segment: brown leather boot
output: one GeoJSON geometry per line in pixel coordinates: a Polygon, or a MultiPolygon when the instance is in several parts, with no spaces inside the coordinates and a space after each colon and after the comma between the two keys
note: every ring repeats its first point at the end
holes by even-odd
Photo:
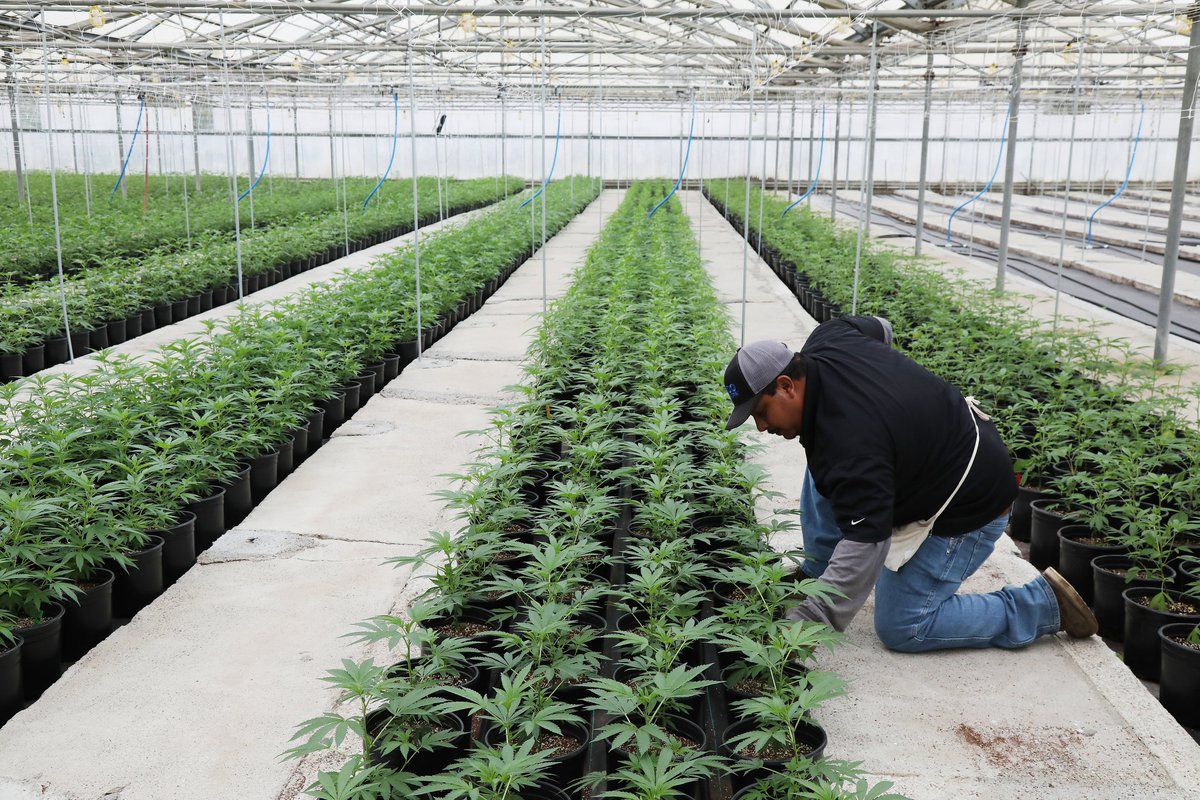
{"type": "Polygon", "coordinates": [[[1054,594],[1059,608],[1060,618],[1060,629],[1073,638],[1086,638],[1098,633],[1098,623],[1096,618],[1083,599],[1060,573],[1051,567],[1044,570],[1042,574],[1050,586],[1054,594]]]}

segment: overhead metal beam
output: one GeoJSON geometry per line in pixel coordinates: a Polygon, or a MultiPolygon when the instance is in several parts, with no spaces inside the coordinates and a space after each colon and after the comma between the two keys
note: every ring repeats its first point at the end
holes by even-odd
{"type": "MultiPolygon", "coordinates": [[[[154,10],[195,13],[227,11],[238,13],[282,14],[319,13],[334,15],[394,15],[398,12],[411,15],[456,17],[467,14],[480,18],[496,16],[536,18],[570,17],[684,19],[724,19],[774,21],[792,19],[917,20],[944,19],[1030,19],[1137,16],[1172,14],[1159,3],[1138,3],[1115,6],[1095,3],[1077,7],[1049,6],[1001,11],[958,7],[888,9],[675,7],[671,6],[623,8],[604,6],[487,5],[415,5],[399,7],[379,3],[312,1],[299,4],[285,0],[240,0],[236,2],[218,2],[202,0],[141,0],[107,5],[104,9],[116,12],[144,12],[154,10]]],[[[0,10],[86,12],[95,0],[61,0],[46,2],[27,0],[0,0],[0,10]]]]}

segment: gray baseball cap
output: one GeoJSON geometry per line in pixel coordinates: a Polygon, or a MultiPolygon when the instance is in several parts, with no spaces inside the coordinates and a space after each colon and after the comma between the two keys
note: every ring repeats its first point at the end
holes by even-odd
{"type": "Polygon", "coordinates": [[[724,373],[724,386],[734,406],[726,427],[728,431],[744,423],[751,415],[759,397],[789,365],[793,357],[793,351],[783,343],[771,341],[757,341],[740,348],[731,360],[724,373]]]}

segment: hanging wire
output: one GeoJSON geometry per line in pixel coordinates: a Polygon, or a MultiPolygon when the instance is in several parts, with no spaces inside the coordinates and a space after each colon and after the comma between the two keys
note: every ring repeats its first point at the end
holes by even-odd
{"type": "Polygon", "coordinates": [[[551,179],[555,168],[558,154],[561,128],[561,104],[558,110],[555,139],[555,144],[549,171],[541,186],[533,195],[522,202],[518,209],[524,208],[536,199],[543,194],[551,179]]]}
{"type": "Polygon", "coordinates": [[[110,200],[120,188],[124,178],[140,129],[145,107],[145,94],[139,96],[140,104],[135,128],[123,163],[117,180],[110,194],[110,200]]]}
{"type": "Polygon", "coordinates": [[[1145,115],[1145,102],[1141,99],[1141,108],[1136,132],[1133,141],[1132,151],[1123,183],[1113,196],[1107,199],[1089,215],[1086,242],[1086,247],[1092,247],[1093,227],[1094,219],[1098,213],[1123,194],[1128,185],[1136,157],[1145,115]]]}
{"type": "Polygon", "coordinates": [[[954,218],[962,209],[971,204],[990,189],[998,173],[1004,154],[1004,147],[1007,135],[1009,118],[1011,114],[1011,105],[1005,116],[997,161],[991,177],[980,191],[953,210],[947,223],[947,244],[951,243],[951,229],[954,218]]]}
{"type": "Polygon", "coordinates": [[[652,218],[659,208],[663,206],[676,192],[681,184],[686,171],[688,160],[691,150],[695,118],[695,98],[693,93],[691,108],[691,119],[689,123],[689,129],[686,149],[683,156],[681,170],[678,178],[670,192],[648,213],[647,218],[652,218]]]}
{"type": "Polygon", "coordinates": [[[362,207],[364,211],[371,200],[385,181],[390,173],[393,165],[397,149],[398,137],[398,128],[399,116],[398,97],[398,93],[393,93],[394,109],[394,122],[391,154],[386,168],[383,174],[363,202],[362,207]]]}
{"type": "Polygon", "coordinates": [[[259,183],[266,171],[269,160],[271,141],[271,125],[270,112],[268,108],[266,124],[266,142],[264,158],[260,171],[257,177],[249,187],[238,198],[239,202],[252,193],[259,183]]]}
{"type": "Polygon", "coordinates": [[[825,140],[826,107],[823,104],[821,115],[821,131],[816,170],[815,170],[810,184],[808,188],[801,197],[791,204],[782,212],[781,217],[785,217],[794,207],[806,199],[815,189],[817,185],[821,168],[823,161],[823,155],[825,140]]]}

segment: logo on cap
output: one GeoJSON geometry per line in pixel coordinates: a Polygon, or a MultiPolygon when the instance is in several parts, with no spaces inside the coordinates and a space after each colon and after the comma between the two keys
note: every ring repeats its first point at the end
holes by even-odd
{"type": "Polygon", "coordinates": [[[736,402],[739,398],[740,393],[735,383],[730,383],[726,385],[726,390],[732,400],[736,402]]]}

